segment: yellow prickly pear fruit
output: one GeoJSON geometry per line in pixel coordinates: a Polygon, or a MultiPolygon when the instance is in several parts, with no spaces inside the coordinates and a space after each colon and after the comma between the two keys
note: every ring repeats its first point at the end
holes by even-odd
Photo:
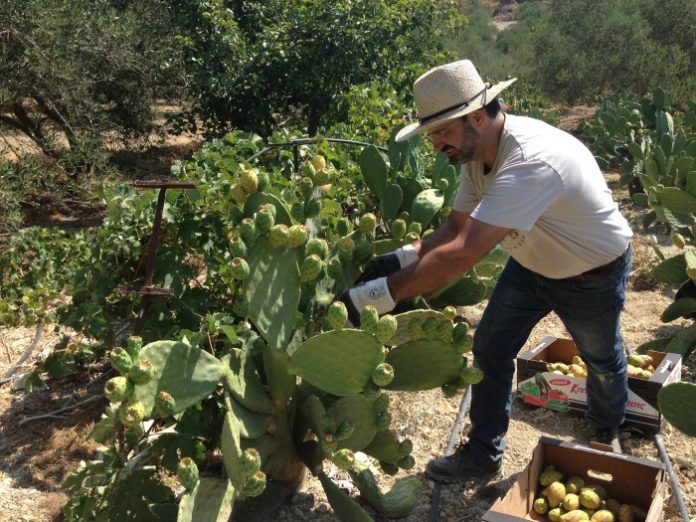
{"type": "Polygon", "coordinates": [[[652,372],[646,369],[640,369],[638,372],[638,378],[645,380],[649,380],[652,376],[652,372]]]}
{"type": "Polygon", "coordinates": [[[231,191],[231,195],[235,202],[241,205],[243,205],[247,199],[248,195],[244,190],[241,184],[237,184],[232,187],[231,191]]]}
{"type": "Polygon", "coordinates": [[[681,249],[685,248],[685,241],[684,236],[678,233],[674,233],[671,237],[673,244],[677,247],[681,249]]]}
{"type": "Polygon", "coordinates": [[[457,310],[455,306],[449,305],[442,310],[443,315],[446,320],[451,321],[455,318],[457,314],[457,310]]]}
{"type": "Polygon", "coordinates": [[[634,514],[632,509],[630,505],[626,504],[622,504],[619,509],[618,516],[618,522],[634,522],[635,520],[634,514]]]}
{"type": "MultiPolygon", "coordinates": [[[[608,497],[608,493],[606,489],[602,486],[593,484],[589,484],[582,488],[583,489],[588,489],[594,491],[599,497],[602,501],[608,497]]],[[[595,508],[590,508],[593,509],[597,509],[595,508]]]]}
{"type": "Polygon", "coordinates": [[[563,476],[561,472],[557,471],[553,465],[548,465],[544,470],[539,477],[539,481],[542,486],[548,486],[552,483],[562,480],[563,476]]]}
{"type": "Polygon", "coordinates": [[[534,501],[533,506],[534,511],[539,514],[542,515],[546,514],[549,510],[549,507],[547,499],[543,497],[539,497],[534,501]]]}
{"type": "Polygon", "coordinates": [[[547,370],[551,372],[558,372],[563,374],[567,374],[568,370],[568,365],[559,362],[556,362],[552,363],[547,363],[547,370]]]}
{"type": "Polygon", "coordinates": [[[627,363],[640,368],[644,368],[653,363],[652,357],[647,354],[642,355],[633,353],[627,356],[627,363]]]}
{"type": "Polygon", "coordinates": [[[601,505],[601,499],[599,494],[593,489],[586,487],[581,490],[579,496],[580,504],[584,507],[590,509],[598,509],[601,505]]]}
{"type": "Polygon", "coordinates": [[[569,493],[573,493],[578,494],[585,484],[584,481],[581,477],[575,475],[570,477],[565,483],[566,487],[566,491],[569,493]]]}
{"type": "Polygon", "coordinates": [[[627,374],[629,377],[636,378],[641,378],[641,368],[628,364],[627,367],[627,374]]]}
{"type": "Polygon", "coordinates": [[[581,377],[583,373],[585,373],[584,369],[580,365],[576,364],[571,364],[568,368],[568,373],[574,375],[572,376],[581,377]]]}
{"type": "Polygon", "coordinates": [[[556,480],[547,486],[543,493],[547,498],[551,508],[559,507],[561,505],[566,493],[565,486],[564,484],[556,480]]]}
{"type": "Polygon", "coordinates": [[[242,171],[240,179],[240,184],[245,193],[250,194],[256,193],[258,189],[259,184],[258,173],[258,169],[251,169],[242,171]]]}
{"type": "Polygon", "coordinates": [[[615,522],[616,519],[613,513],[609,510],[604,509],[595,512],[590,519],[591,522],[615,522]]]}
{"type": "Polygon", "coordinates": [[[560,522],[560,517],[564,514],[564,510],[560,507],[555,508],[548,511],[547,516],[550,522],[560,522]]]}
{"type": "Polygon", "coordinates": [[[560,522],[574,522],[589,521],[590,519],[587,513],[581,510],[576,509],[568,512],[560,516],[560,522]]]}
{"type": "Polygon", "coordinates": [[[578,509],[580,507],[580,503],[578,495],[573,493],[567,493],[562,501],[562,505],[565,510],[570,511],[578,509]]]}
{"type": "Polygon", "coordinates": [[[322,170],[327,167],[326,166],[326,159],[321,155],[316,155],[311,161],[311,163],[315,170],[322,170]]]}

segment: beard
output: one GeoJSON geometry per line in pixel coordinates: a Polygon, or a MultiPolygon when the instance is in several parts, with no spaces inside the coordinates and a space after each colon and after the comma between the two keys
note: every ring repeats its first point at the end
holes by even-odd
{"type": "Polygon", "coordinates": [[[467,119],[465,119],[464,122],[463,140],[464,144],[459,148],[449,145],[443,147],[441,151],[447,155],[451,164],[455,165],[464,164],[474,160],[480,144],[480,136],[467,119]]]}

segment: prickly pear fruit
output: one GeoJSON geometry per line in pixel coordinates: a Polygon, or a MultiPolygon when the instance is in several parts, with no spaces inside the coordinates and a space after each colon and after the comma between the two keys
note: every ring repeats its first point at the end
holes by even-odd
{"type": "Polygon", "coordinates": [[[559,506],[548,511],[547,516],[550,522],[560,522],[560,519],[561,515],[565,512],[559,506]]]}
{"type": "Polygon", "coordinates": [[[467,366],[460,371],[460,377],[464,383],[469,385],[473,385],[477,384],[482,381],[483,377],[483,372],[478,368],[474,366],[467,366]]]}
{"type": "Polygon", "coordinates": [[[682,249],[684,248],[686,243],[685,242],[684,236],[678,233],[674,233],[671,237],[673,244],[678,248],[682,249]]]}
{"type": "Polygon", "coordinates": [[[415,466],[416,462],[414,457],[410,455],[407,455],[403,457],[397,462],[398,467],[402,469],[407,470],[411,469],[415,466]]]}
{"type": "Polygon", "coordinates": [[[307,229],[304,225],[298,224],[292,226],[288,229],[287,246],[290,248],[296,248],[300,246],[304,245],[308,238],[308,233],[307,229]]]}
{"type": "Polygon", "coordinates": [[[425,338],[431,339],[436,337],[439,326],[439,321],[433,317],[429,317],[423,321],[422,328],[423,334],[425,338]]]}
{"type": "Polygon", "coordinates": [[[247,247],[244,241],[240,238],[234,238],[230,243],[230,252],[233,257],[245,257],[247,254],[247,247]]]}
{"type": "Polygon", "coordinates": [[[375,230],[377,222],[376,216],[372,213],[367,213],[360,217],[359,224],[359,229],[363,234],[367,234],[372,232],[375,230]]]}
{"type": "Polygon", "coordinates": [[[577,475],[569,477],[565,484],[567,493],[571,493],[578,494],[585,484],[583,479],[577,475]]]}
{"type": "Polygon", "coordinates": [[[320,214],[322,207],[321,200],[313,199],[306,202],[305,207],[305,216],[308,218],[316,217],[320,214]]]}
{"type": "Polygon", "coordinates": [[[345,448],[337,451],[332,454],[331,459],[334,463],[339,468],[347,471],[352,469],[355,463],[355,457],[353,451],[349,449],[345,448]]]}
{"type": "Polygon", "coordinates": [[[240,460],[241,472],[246,476],[250,476],[260,470],[261,464],[261,458],[259,452],[254,448],[248,448],[241,453],[240,460]]]}
{"type": "Polygon", "coordinates": [[[390,402],[389,396],[385,393],[380,393],[375,400],[373,404],[373,410],[377,413],[379,413],[387,410],[390,402]]]}
{"type": "Polygon", "coordinates": [[[324,239],[318,238],[311,238],[307,243],[305,249],[305,255],[308,256],[313,255],[317,255],[320,259],[324,260],[328,256],[329,250],[328,244],[324,239]]]}
{"type": "Polygon", "coordinates": [[[287,226],[283,224],[274,224],[269,231],[269,241],[273,247],[285,247],[288,242],[289,230],[287,226]]]}
{"type": "Polygon", "coordinates": [[[641,355],[633,353],[627,356],[627,363],[640,368],[645,368],[653,363],[652,357],[647,354],[641,355]]]}
{"type": "Polygon", "coordinates": [[[184,457],[179,462],[177,468],[177,476],[180,482],[187,490],[191,490],[195,488],[199,479],[199,472],[196,463],[190,457],[184,457]]]}
{"type": "Polygon", "coordinates": [[[444,321],[440,321],[436,334],[436,338],[441,340],[445,342],[449,342],[452,340],[453,330],[454,326],[452,322],[448,320],[444,321]]]}
{"type": "Polygon", "coordinates": [[[300,278],[302,282],[311,282],[318,278],[321,273],[323,267],[323,263],[320,257],[317,254],[313,254],[306,257],[303,261],[300,268],[300,278]]]}
{"type": "Polygon", "coordinates": [[[388,429],[391,423],[391,415],[388,411],[384,411],[377,415],[375,421],[375,425],[378,430],[384,430],[388,429]]]}
{"type": "Polygon", "coordinates": [[[351,221],[347,218],[343,217],[337,223],[337,229],[338,234],[342,237],[348,235],[352,230],[352,225],[351,221]]]}
{"type": "Polygon", "coordinates": [[[165,418],[173,414],[176,410],[176,404],[175,400],[171,395],[171,394],[164,390],[161,390],[158,394],[155,400],[155,408],[158,413],[161,417],[165,418]]]}
{"type": "Polygon", "coordinates": [[[399,443],[398,451],[400,455],[406,456],[411,454],[413,450],[413,442],[409,439],[405,439],[399,443]]]}
{"type": "Polygon", "coordinates": [[[248,478],[241,491],[242,495],[249,497],[255,497],[260,495],[264,491],[266,484],[266,477],[265,473],[261,471],[258,471],[248,478]]]}
{"type": "Polygon", "coordinates": [[[154,373],[154,369],[152,365],[149,361],[145,360],[141,360],[132,366],[128,374],[128,378],[135,384],[140,385],[146,384],[152,380],[154,373]]]}
{"type": "Polygon", "coordinates": [[[268,207],[261,207],[254,215],[254,220],[257,228],[260,233],[265,234],[269,232],[274,223],[275,218],[274,214],[270,211],[268,207]]]}
{"type": "Polygon", "coordinates": [[[394,377],[394,369],[390,364],[386,363],[381,363],[373,370],[372,375],[372,379],[375,384],[379,386],[386,386],[391,383],[394,377]]]}
{"type": "Polygon", "coordinates": [[[328,261],[326,267],[327,273],[332,279],[337,280],[341,278],[343,274],[343,266],[341,262],[338,258],[335,257],[328,261]]]}
{"type": "Polygon", "coordinates": [[[327,164],[326,163],[325,157],[321,155],[315,155],[311,161],[311,163],[315,169],[316,170],[321,170],[325,169],[327,164]]]}
{"type": "Polygon", "coordinates": [[[601,505],[601,499],[595,490],[587,488],[582,488],[579,494],[579,500],[581,505],[586,508],[591,509],[598,509],[601,505]]]}
{"type": "Polygon", "coordinates": [[[365,331],[370,333],[374,332],[378,324],[379,320],[379,315],[376,308],[372,305],[367,305],[363,309],[360,314],[361,328],[365,331]]]}
{"type": "Polygon", "coordinates": [[[644,521],[647,517],[647,512],[639,506],[631,504],[630,507],[636,521],[644,521]]]}
{"type": "Polygon", "coordinates": [[[420,235],[415,232],[412,231],[407,233],[404,240],[409,243],[412,243],[417,241],[420,239],[420,235]]]}
{"type": "Polygon", "coordinates": [[[345,325],[348,318],[348,314],[347,309],[344,303],[339,301],[334,301],[329,307],[327,311],[327,319],[332,328],[336,330],[341,330],[345,325]]]}
{"type": "Polygon", "coordinates": [[[442,310],[443,316],[447,321],[451,321],[455,318],[457,314],[457,310],[455,306],[449,305],[442,310]]]}
{"type": "Polygon", "coordinates": [[[317,170],[314,179],[315,185],[322,187],[330,183],[332,178],[332,172],[328,169],[323,169],[321,170],[317,170]]]}
{"type": "Polygon", "coordinates": [[[551,508],[559,507],[561,504],[566,493],[565,486],[562,482],[551,482],[543,491],[543,493],[546,497],[551,508]]]}
{"type": "Polygon", "coordinates": [[[248,170],[243,170],[240,179],[240,184],[245,193],[249,194],[253,194],[257,192],[259,185],[258,171],[255,169],[250,169],[248,170]]]}
{"type": "Polygon", "coordinates": [[[297,187],[304,201],[310,199],[313,194],[314,190],[314,186],[313,181],[310,177],[303,177],[297,182],[297,187]]]}
{"type": "Polygon", "coordinates": [[[599,485],[593,484],[589,484],[580,489],[588,489],[595,492],[599,497],[602,501],[608,497],[608,493],[605,487],[599,485]]]}
{"type": "Polygon", "coordinates": [[[256,237],[257,231],[256,225],[254,220],[250,218],[244,218],[240,224],[240,233],[241,237],[247,245],[253,244],[256,237]]]}
{"type": "Polygon", "coordinates": [[[608,498],[605,503],[605,507],[616,515],[618,515],[619,510],[621,505],[616,499],[612,498],[608,498]]]}
{"type": "Polygon", "coordinates": [[[122,348],[116,346],[111,352],[109,358],[112,366],[116,371],[122,375],[127,375],[132,367],[133,363],[132,359],[128,352],[122,348]]]}
{"type": "Polygon", "coordinates": [[[297,202],[292,204],[290,209],[290,213],[293,219],[300,222],[304,222],[306,218],[304,208],[304,203],[297,202]]]}
{"type": "Polygon", "coordinates": [[[350,253],[354,252],[355,244],[353,240],[349,237],[342,237],[338,242],[337,247],[340,252],[350,252],[350,253]]]}
{"type": "Polygon", "coordinates": [[[138,361],[140,351],[142,347],[142,338],[139,336],[130,336],[127,341],[126,346],[126,351],[130,356],[132,361],[138,361]]]}
{"type": "Polygon", "coordinates": [[[635,519],[633,511],[630,505],[626,504],[621,504],[619,508],[618,515],[618,522],[634,522],[635,519]]]}
{"type": "Polygon", "coordinates": [[[358,263],[363,263],[369,260],[373,257],[374,251],[374,242],[365,240],[361,240],[356,243],[355,247],[354,256],[358,263]]]}
{"type": "Polygon", "coordinates": [[[420,222],[414,221],[412,222],[411,222],[408,228],[409,233],[414,233],[420,236],[422,232],[422,226],[420,222]]]}
{"type": "Polygon", "coordinates": [[[349,420],[345,420],[338,426],[334,435],[335,439],[338,441],[342,441],[347,439],[354,433],[355,427],[353,423],[349,420]]]}
{"type": "Polygon", "coordinates": [[[231,195],[233,200],[239,205],[243,205],[248,197],[248,194],[244,190],[241,184],[235,184],[231,189],[231,195]]]}
{"type": "Polygon", "coordinates": [[[588,521],[589,517],[587,513],[583,511],[578,509],[579,510],[573,510],[565,513],[561,515],[559,520],[562,522],[577,522],[588,521]]]}
{"type": "Polygon", "coordinates": [[[546,487],[553,482],[561,480],[563,476],[561,472],[557,471],[553,465],[548,465],[544,470],[539,477],[539,481],[542,486],[546,487]]]}
{"type": "Polygon", "coordinates": [[[399,239],[403,238],[407,231],[407,226],[406,222],[402,219],[396,219],[392,224],[392,235],[395,239],[399,239]]]}
{"type": "Polygon", "coordinates": [[[580,508],[580,503],[578,495],[573,493],[567,493],[564,498],[562,502],[562,507],[567,511],[571,511],[580,508]]]}
{"type": "Polygon", "coordinates": [[[396,332],[398,328],[397,318],[390,314],[384,314],[379,320],[375,328],[375,335],[378,341],[384,343],[390,340],[396,332]]]}
{"type": "Polygon", "coordinates": [[[120,421],[126,426],[133,426],[139,424],[145,418],[144,405],[139,401],[134,401],[130,402],[126,402],[122,403],[118,410],[118,416],[120,421]]]}
{"type": "Polygon", "coordinates": [[[118,376],[110,379],[105,383],[104,390],[105,397],[111,402],[122,402],[129,397],[133,390],[133,385],[125,376],[118,376]]]}
{"type": "Polygon", "coordinates": [[[264,191],[269,187],[270,183],[270,177],[267,172],[262,172],[258,174],[258,187],[257,191],[259,192],[263,192],[264,191]]]}
{"type": "Polygon", "coordinates": [[[240,280],[244,280],[249,276],[250,270],[249,266],[246,260],[240,257],[236,257],[231,260],[230,266],[230,273],[233,279],[240,280]]]}
{"type": "Polygon", "coordinates": [[[399,472],[399,468],[398,466],[391,463],[385,462],[380,461],[379,464],[383,472],[389,475],[394,475],[399,472]]]}
{"type": "Polygon", "coordinates": [[[539,497],[534,501],[533,506],[534,511],[538,514],[543,515],[549,511],[549,507],[547,499],[543,497],[539,497]]]}
{"type": "Polygon", "coordinates": [[[305,177],[307,177],[313,180],[316,173],[316,170],[310,161],[306,161],[302,163],[300,170],[300,174],[305,177]]]}
{"type": "Polygon", "coordinates": [[[597,511],[591,516],[590,521],[593,522],[615,522],[616,518],[613,513],[609,510],[602,509],[597,511]]]}

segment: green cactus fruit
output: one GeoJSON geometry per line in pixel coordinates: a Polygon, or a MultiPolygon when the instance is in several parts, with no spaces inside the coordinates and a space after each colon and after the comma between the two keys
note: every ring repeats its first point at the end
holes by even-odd
{"type": "Polygon", "coordinates": [[[324,239],[320,238],[311,238],[307,243],[305,249],[305,255],[308,256],[312,255],[316,255],[322,260],[326,259],[329,253],[329,248],[327,243],[324,239]]]}
{"type": "Polygon", "coordinates": [[[362,215],[359,221],[359,230],[364,234],[372,233],[375,229],[377,224],[377,220],[376,216],[372,213],[367,213],[362,215]]]}
{"type": "Polygon", "coordinates": [[[340,260],[334,257],[327,264],[327,273],[332,279],[336,280],[340,279],[343,275],[343,266],[340,260]]]}
{"type": "Polygon", "coordinates": [[[151,363],[146,360],[141,360],[132,366],[128,374],[128,378],[136,385],[142,385],[146,384],[152,380],[154,373],[154,369],[151,363]]]}
{"type": "Polygon", "coordinates": [[[287,246],[290,248],[296,248],[301,246],[305,244],[308,238],[308,233],[307,229],[304,225],[298,224],[290,227],[288,230],[287,246]]]}
{"type": "Polygon", "coordinates": [[[544,488],[553,482],[562,480],[563,476],[560,472],[556,470],[554,465],[550,465],[545,467],[545,468],[539,476],[539,482],[544,488]]]}
{"type": "Polygon", "coordinates": [[[176,404],[175,400],[170,393],[162,389],[158,394],[155,400],[155,409],[160,416],[165,418],[174,414],[176,410],[176,404]]]}
{"type": "Polygon", "coordinates": [[[452,335],[454,344],[459,344],[468,341],[468,335],[469,327],[467,323],[462,322],[455,324],[452,335]]]}
{"type": "Polygon", "coordinates": [[[256,225],[254,220],[250,218],[244,218],[240,224],[240,233],[241,237],[247,245],[253,244],[255,240],[257,232],[256,225]]]}
{"type": "Polygon", "coordinates": [[[241,491],[242,495],[249,497],[255,497],[262,494],[266,486],[266,477],[265,473],[261,471],[258,471],[248,478],[243,487],[241,491]]]}
{"type": "Polygon", "coordinates": [[[314,190],[314,185],[312,179],[309,177],[304,177],[299,180],[298,185],[298,189],[304,200],[310,199],[313,194],[314,190]]]}
{"type": "Polygon", "coordinates": [[[316,155],[312,158],[311,163],[312,165],[315,169],[317,171],[325,169],[327,165],[325,158],[321,155],[316,155]]]}
{"type": "Polygon", "coordinates": [[[306,218],[304,208],[304,204],[298,202],[292,204],[290,211],[292,218],[299,222],[304,222],[306,218]]]}
{"type": "Polygon", "coordinates": [[[331,182],[331,171],[327,169],[317,170],[315,176],[314,181],[317,186],[321,186],[327,184],[331,182]]]}
{"type": "Polygon", "coordinates": [[[373,409],[375,413],[380,413],[388,410],[390,400],[389,396],[385,393],[380,393],[375,399],[373,405],[373,409]]]}
{"type": "Polygon", "coordinates": [[[394,377],[394,369],[390,364],[386,363],[381,363],[374,369],[371,376],[374,383],[378,386],[386,386],[391,383],[394,377]]]}
{"type": "Polygon", "coordinates": [[[378,414],[375,420],[375,425],[378,430],[384,430],[388,429],[391,423],[391,413],[385,411],[378,414]]]}
{"type": "Polygon", "coordinates": [[[444,319],[451,321],[455,318],[457,314],[457,310],[455,306],[449,305],[448,304],[442,311],[444,319]]]}
{"type": "Polygon", "coordinates": [[[543,497],[539,497],[534,501],[533,506],[534,511],[538,514],[543,515],[549,511],[549,507],[547,499],[543,497]]]}
{"type": "Polygon", "coordinates": [[[231,190],[231,195],[233,200],[239,205],[243,205],[248,197],[248,194],[244,190],[241,184],[235,184],[231,190]]]}
{"type": "Polygon", "coordinates": [[[308,161],[306,161],[301,164],[300,172],[299,172],[301,176],[311,178],[309,179],[314,179],[315,173],[316,175],[316,170],[312,164],[308,161]]]}
{"type": "Polygon", "coordinates": [[[253,194],[257,192],[259,185],[258,171],[255,169],[250,169],[248,170],[243,170],[240,179],[240,184],[245,193],[249,194],[253,194]]]}
{"type": "Polygon", "coordinates": [[[673,244],[677,247],[681,249],[683,249],[684,248],[686,243],[683,235],[679,234],[680,233],[676,233],[671,236],[671,237],[673,244]]]}
{"type": "Polygon", "coordinates": [[[327,319],[329,323],[334,330],[341,330],[345,325],[348,318],[348,312],[346,307],[344,303],[339,301],[334,301],[329,307],[327,311],[327,319]]]}
{"type": "Polygon", "coordinates": [[[404,241],[408,243],[413,243],[419,240],[421,236],[417,233],[413,231],[406,233],[405,239],[404,241]]]}
{"type": "Polygon", "coordinates": [[[413,449],[413,442],[409,439],[404,439],[403,441],[399,443],[398,451],[400,455],[404,456],[409,455],[412,453],[413,449]]]}
{"type": "Polygon", "coordinates": [[[565,483],[566,488],[566,492],[569,493],[578,494],[585,484],[584,480],[580,476],[574,475],[569,478],[565,483]]]}
{"type": "Polygon", "coordinates": [[[271,227],[269,234],[269,240],[272,246],[277,247],[285,247],[288,243],[289,234],[289,230],[287,226],[283,224],[276,224],[271,227]]]}
{"type": "Polygon", "coordinates": [[[261,192],[266,191],[266,190],[270,185],[270,177],[267,172],[262,172],[258,174],[258,187],[257,191],[261,192]]]}
{"type": "Polygon", "coordinates": [[[406,222],[402,219],[395,219],[392,224],[392,236],[396,239],[400,239],[404,237],[407,231],[407,226],[406,222]]]}
{"type": "Polygon", "coordinates": [[[564,510],[559,507],[555,507],[557,508],[550,509],[547,514],[547,516],[550,522],[560,522],[560,518],[563,513],[564,515],[564,510]]]}
{"type": "Polygon", "coordinates": [[[579,501],[581,506],[585,508],[592,509],[598,509],[601,505],[601,499],[599,494],[594,490],[586,487],[580,490],[579,497],[579,501]]]}
{"type": "Polygon", "coordinates": [[[246,476],[251,476],[261,469],[261,457],[258,451],[254,448],[248,448],[241,453],[240,458],[240,465],[242,474],[246,476]]]}
{"type": "Polygon", "coordinates": [[[354,256],[352,251],[348,251],[340,250],[338,252],[338,257],[341,262],[346,266],[351,264],[353,261],[354,256]]]}
{"type": "Polygon", "coordinates": [[[112,366],[119,374],[127,376],[133,364],[133,360],[127,351],[120,347],[115,347],[111,352],[109,356],[110,362],[112,366]]]}
{"type": "Polygon", "coordinates": [[[407,333],[408,339],[412,341],[421,339],[424,334],[422,326],[423,326],[423,322],[417,319],[413,319],[408,323],[407,328],[407,333]]]}
{"type": "Polygon", "coordinates": [[[410,455],[408,455],[403,457],[399,460],[397,464],[399,468],[406,470],[410,470],[411,469],[415,466],[416,462],[414,457],[410,455]]]}
{"type": "Polygon", "coordinates": [[[428,339],[432,339],[437,337],[438,333],[439,325],[440,322],[436,318],[432,317],[427,317],[423,322],[422,326],[423,336],[428,339]]]}
{"type": "Polygon", "coordinates": [[[189,457],[184,457],[179,462],[177,468],[177,476],[181,484],[189,491],[195,488],[199,480],[199,471],[195,462],[189,457]]]}
{"type": "Polygon", "coordinates": [[[381,462],[380,460],[379,465],[383,472],[389,475],[394,475],[398,473],[399,469],[400,468],[396,465],[388,462],[381,462]]]}
{"type": "Polygon", "coordinates": [[[451,398],[455,397],[459,394],[459,390],[460,391],[458,387],[452,384],[448,383],[447,383],[443,385],[442,384],[441,389],[445,398],[451,398]]]}
{"type": "Polygon", "coordinates": [[[355,244],[353,240],[349,237],[342,237],[338,242],[337,247],[339,252],[346,252],[353,253],[355,249],[355,244]]]}
{"type": "Polygon", "coordinates": [[[372,305],[367,305],[362,309],[360,314],[361,328],[365,331],[369,333],[373,333],[378,325],[380,318],[377,309],[372,305]]]}
{"type": "Polygon", "coordinates": [[[452,340],[454,325],[451,321],[447,320],[444,321],[440,321],[437,329],[436,338],[441,340],[445,342],[449,342],[452,340]]]}
{"type": "Polygon", "coordinates": [[[311,254],[304,259],[300,268],[300,278],[302,282],[310,282],[316,280],[321,274],[323,267],[323,261],[317,254],[311,254]]]}
{"type": "Polygon", "coordinates": [[[415,222],[411,222],[408,228],[408,232],[410,233],[414,233],[420,236],[422,232],[422,226],[420,222],[414,221],[415,222]]]}
{"type": "Polygon", "coordinates": [[[593,491],[598,495],[600,499],[604,500],[608,497],[608,493],[605,487],[599,485],[593,484],[589,484],[585,486],[580,490],[587,489],[593,491]]]}
{"type": "Polygon", "coordinates": [[[126,350],[129,355],[133,361],[137,361],[139,357],[140,350],[141,350],[143,342],[141,336],[130,336],[126,343],[126,350]]]}
{"type": "Polygon", "coordinates": [[[118,410],[118,419],[126,426],[133,426],[139,424],[145,418],[145,412],[143,403],[139,401],[131,401],[129,402],[123,402],[118,410]]]}
{"type": "Polygon", "coordinates": [[[254,214],[254,218],[256,227],[260,233],[264,234],[268,233],[274,224],[275,217],[271,211],[266,207],[262,207],[254,214]]]}
{"type": "Polygon", "coordinates": [[[388,342],[396,332],[398,328],[398,322],[395,316],[388,314],[384,314],[379,320],[374,330],[377,340],[383,343],[388,342]]]}
{"type": "Polygon", "coordinates": [[[104,392],[105,397],[111,402],[122,402],[130,396],[133,390],[133,384],[125,376],[118,376],[110,379],[105,383],[104,392]]]}
{"type": "Polygon", "coordinates": [[[355,246],[354,256],[358,263],[364,263],[368,261],[373,257],[374,253],[374,243],[370,241],[364,240],[359,240],[355,246]]]}
{"type": "Polygon", "coordinates": [[[352,450],[346,448],[337,450],[331,457],[332,462],[339,468],[348,471],[352,469],[355,464],[355,456],[352,450]]]}
{"type": "Polygon", "coordinates": [[[352,232],[352,225],[351,221],[347,218],[343,217],[337,223],[336,227],[338,234],[342,237],[347,235],[352,232]]]}
{"type": "Polygon", "coordinates": [[[561,506],[561,504],[566,493],[564,484],[560,482],[553,482],[543,490],[543,493],[546,497],[549,503],[549,507],[553,508],[561,506]]]}
{"type": "Polygon", "coordinates": [[[482,381],[483,377],[483,372],[478,368],[474,366],[467,366],[460,371],[460,377],[464,383],[469,385],[473,385],[477,384],[482,381]]]}
{"type": "Polygon", "coordinates": [[[250,268],[246,260],[240,257],[236,257],[231,260],[230,266],[230,273],[233,279],[240,280],[244,280],[248,277],[250,272],[250,268]]]}
{"type": "Polygon", "coordinates": [[[317,216],[321,213],[322,205],[321,200],[313,199],[306,202],[304,211],[307,218],[312,218],[317,216]]]}
{"type": "Polygon", "coordinates": [[[349,438],[353,434],[355,430],[355,426],[352,422],[348,420],[344,420],[338,427],[334,435],[335,439],[340,442],[349,438]]]}
{"type": "Polygon", "coordinates": [[[230,243],[230,252],[233,257],[239,257],[244,258],[247,254],[247,247],[244,241],[240,238],[234,238],[230,243]]]}

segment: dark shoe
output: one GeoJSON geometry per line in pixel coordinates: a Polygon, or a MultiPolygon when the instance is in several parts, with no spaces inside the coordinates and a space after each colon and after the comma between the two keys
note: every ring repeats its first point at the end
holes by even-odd
{"type": "Polygon", "coordinates": [[[597,428],[589,441],[598,445],[608,446],[613,453],[622,454],[622,450],[620,442],[618,427],[608,427],[606,428],[597,428]]]}
{"type": "Polygon", "coordinates": [[[463,444],[451,455],[431,460],[426,467],[426,474],[437,481],[450,482],[490,478],[499,472],[501,467],[501,462],[491,462],[482,465],[474,462],[471,457],[470,447],[466,444],[463,444]]]}

